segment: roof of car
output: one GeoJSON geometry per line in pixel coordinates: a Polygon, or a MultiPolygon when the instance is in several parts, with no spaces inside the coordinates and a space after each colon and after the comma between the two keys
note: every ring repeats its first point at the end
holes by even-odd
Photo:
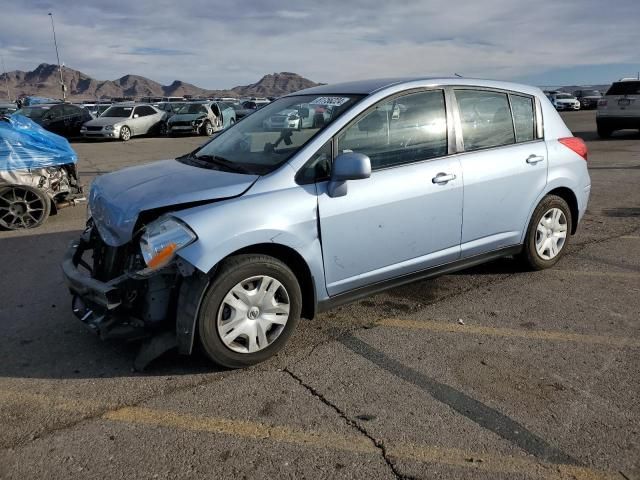
{"type": "Polygon", "coordinates": [[[364,80],[340,83],[321,85],[296,92],[289,95],[300,94],[359,94],[369,95],[381,90],[405,84],[411,84],[438,85],[442,84],[447,85],[469,85],[518,91],[530,93],[539,93],[539,89],[536,87],[508,82],[492,80],[458,77],[401,77],[399,78],[385,78],[364,80]]]}

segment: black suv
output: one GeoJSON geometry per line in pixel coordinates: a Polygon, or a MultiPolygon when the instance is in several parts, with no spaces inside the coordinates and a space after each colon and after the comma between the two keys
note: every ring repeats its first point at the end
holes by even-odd
{"type": "Polygon", "coordinates": [[[597,90],[591,89],[586,89],[582,90],[577,90],[572,93],[579,101],[582,109],[593,109],[597,108],[598,102],[602,97],[601,93],[597,90]]]}
{"type": "Polygon", "coordinates": [[[93,118],[90,113],[86,108],[80,106],[67,103],[60,103],[56,104],[42,104],[26,106],[15,112],[15,114],[23,115],[29,118],[51,132],[61,135],[68,138],[80,136],[80,129],[83,124],[93,118]]]}

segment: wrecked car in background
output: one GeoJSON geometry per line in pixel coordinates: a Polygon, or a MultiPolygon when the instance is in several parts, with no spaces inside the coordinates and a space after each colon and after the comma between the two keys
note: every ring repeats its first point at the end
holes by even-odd
{"type": "Polygon", "coordinates": [[[37,227],[43,224],[50,214],[55,214],[60,209],[77,203],[84,200],[83,189],[78,180],[76,167],[77,155],[64,138],[47,131],[31,120],[20,115],[14,115],[10,117],[0,117],[0,229],[17,230],[37,227]]]}
{"type": "Polygon", "coordinates": [[[181,108],[171,117],[167,123],[167,134],[192,133],[209,136],[218,131],[231,126],[236,122],[236,112],[232,107],[222,102],[194,102],[186,104],[181,108]]]}
{"type": "Polygon", "coordinates": [[[119,139],[127,142],[133,136],[157,133],[161,135],[165,133],[166,120],[167,114],[153,106],[142,103],[121,103],[110,106],[100,117],[86,122],[79,131],[86,138],[96,138],[119,139]]]}

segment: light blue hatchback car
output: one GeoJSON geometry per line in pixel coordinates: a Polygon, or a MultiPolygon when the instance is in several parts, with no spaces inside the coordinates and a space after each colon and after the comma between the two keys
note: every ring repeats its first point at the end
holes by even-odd
{"type": "Polygon", "coordinates": [[[315,87],[280,98],[230,128],[190,154],[97,177],[90,193],[90,215],[85,233],[68,250],[62,267],[73,298],[73,312],[101,337],[148,337],[138,359],[140,365],[153,354],[175,346],[184,354],[190,354],[197,337],[213,362],[236,369],[266,360],[285,345],[300,317],[311,318],[318,312],[414,280],[436,276],[505,256],[518,255],[531,269],[549,268],[559,260],[586,209],[590,191],[586,145],[569,131],[551,103],[538,88],[502,82],[455,78],[411,78],[374,80],[315,87]],[[295,111],[314,120],[275,130],[271,118],[283,111],[295,111]]]}

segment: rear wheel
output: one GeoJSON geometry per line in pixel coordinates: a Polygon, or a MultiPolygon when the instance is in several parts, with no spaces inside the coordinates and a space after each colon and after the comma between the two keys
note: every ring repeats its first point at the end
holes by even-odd
{"type": "Polygon", "coordinates": [[[51,203],[48,197],[41,191],[31,187],[25,186],[12,186],[8,187],[0,188],[0,228],[8,230],[18,230],[38,227],[43,224],[50,214],[51,203]]]}
{"type": "Polygon", "coordinates": [[[300,287],[294,274],[284,263],[270,256],[248,254],[229,258],[222,263],[204,298],[198,321],[200,340],[207,355],[217,364],[230,368],[241,368],[259,363],[276,354],[287,342],[299,320],[302,306],[302,297],[300,287]]]}
{"type": "Polygon", "coordinates": [[[532,269],[539,270],[549,268],[556,264],[565,253],[570,238],[572,221],[571,211],[567,203],[563,198],[553,195],[547,195],[536,208],[533,214],[528,228],[523,251],[521,257],[525,264],[532,269]]]}

